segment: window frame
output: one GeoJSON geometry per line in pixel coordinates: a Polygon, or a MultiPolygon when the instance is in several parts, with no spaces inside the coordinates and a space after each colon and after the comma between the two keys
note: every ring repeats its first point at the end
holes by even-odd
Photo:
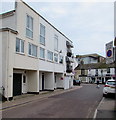
{"type": "Polygon", "coordinates": [[[45,49],[41,47],[40,48],[40,53],[39,58],[44,59],[45,59],[45,49]],[[43,50],[43,58],[41,55],[41,50],[43,50]]]}
{"type": "Polygon", "coordinates": [[[57,63],[58,63],[58,55],[57,53],[54,53],[54,62],[57,63]],[[57,61],[55,60],[56,58],[57,60],[57,61]]]}
{"type": "Polygon", "coordinates": [[[16,53],[24,54],[24,40],[17,38],[16,37],[16,42],[15,49],[16,53]],[[17,51],[17,39],[19,42],[19,51],[17,51]],[[22,42],[23,44],[23,51],[22,48],[22,42]]]}
{"type": "Polygon", "coordinates": [[[53,52],[52,52],[48,50],[47,53],[47,60],[49,61],[53,61],[53,52]],[[49,55],[50,55],[50,56],[49,57],[49,55]],[[51,57],[51,55],[52,55],[52,56],[51,57]]]}
{"type": "Polygon", "coordinates": [[[38,50],[38,46],[35,45],[29,42],[28,45],[28,55],[34,57],[36,57],[37,59],[38,54],[37,56],[38,50]],[[34,53],[34,48],[36,48],[35,51],[36,49],[36,53],[34,53]],[[31,55],[30,53],[31,51],[31,55]],[[30,48],[31,48],[31,49],[30,50],[30,48]]]}
{"type": "Polygon", "coordinates": [[[46,27],[42,23],[40,23],[40,39],[39,42],[41,44],[45,46],[45,35],[46,35],[46,27]],[[44,31],[42,31],[43,29],[44,31]],[[42,32],[44,33],[42,34],[42,32]],[[41,39],[41,38],[43,38],[41,39]],[[41,32],[42,31],[42,32],[41,32]]]}
{"type": "Polygon", "coordinates": [[[61,55],[59,56],[59,63],[62,64],[64,63],[64,57],[61,55]],[[61,58],[63,58],[61,59],[61,58]],[[62,61],[61,60],[62,60],[62,61]]]}
{"type": "Polygon", "coordinates": [[[26,14],[26,36],[27,38],[33,39],[33,24],[34,22],[33,21],[34,21],[33,17],[30,16],[30,15],[26,14]],[[31,36],[27,34],[27,31],[31,32],[32,36],[31,36]],[[32,21],[30,21],[30,18],[32,21]],[[30,23],[32,24],[30,25],[30,23]],[[30,27],[30,26],[32,26],[30,27]],[[29,19],[29,20],[28,19],[29,19]],[[28,23],[29,22],[29,23],[28,23]],[[32,23],[31,23],[32,22],[32,23]]]}

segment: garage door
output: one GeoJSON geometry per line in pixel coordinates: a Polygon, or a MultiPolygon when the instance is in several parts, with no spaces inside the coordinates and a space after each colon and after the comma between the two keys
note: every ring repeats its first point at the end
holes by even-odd
{"type": "Polygon", "coordinates": [[[13,96],[21,95],[22,91],[22,74],[20,74],[14,73],[13,76],[13,96]]]}

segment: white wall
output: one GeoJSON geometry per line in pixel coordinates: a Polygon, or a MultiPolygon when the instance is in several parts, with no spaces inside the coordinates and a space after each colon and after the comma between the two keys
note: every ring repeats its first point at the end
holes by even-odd
{"type": "Polygon", "coordinates": [[[64,88],[64,78],[63,80],[60,78],[63,78],[63,74],[61,74],[57,73],[56,78],[56,88],[64,88]]]}
{"type": "Polygon", "coordinates": [[[46,72],[45,75],[45,79],[44,84],[45,82],[44,86],[45,84],[45,89],[52,90],[54,90],[54,73],[50,73],[46,72]]]}
{"type": "Polygon", "coordinates": [[[15,16],[13,14],[12,16],[6,17],[2,19],[0,19],[0,22],[2,22],[2,26],[0,28],[7,28],[5,27],[10,28],[12,28],[10,29],[16,30],[16,26],[15,23],[16,25],[15,16]]]}
{"type": "Polygon", "coordinates": [[[39,71],[29,71],[27,72],[28,86],[28,92],[39,92],[39,71]]]}
{"type": "Polygon", "coordinates": [[[39,20],[40,20],[39,22],[45,26],[46,33],[45,40],[45,46],[41,45],[39,46],[45,49],[45,60],[40,60],[39,63],[39,70],[51,71],[51,72],[55,71],[53,72],[62,72],[66,71],[66,66],[65,68],[66,64],[65,60],[66,52],[66,41],[67,39],[55,29],[50,25],[45,20],[40,17],[39,20]],[[57,53],[58,55],[58,60],[60,55],[64,56],[64,63],[62,64],[58,63],[54,63],[54,60],[53,62],[49,62],[47,59],[47,50],[51,51],[52,52],[54,53],[52,54],[57,53]],[[55,51],[54,48],[54,37],[55,33],[58,37],[58,51],[55,51]],[[60,50],[62,50],[62,53],[59,53],[60,50]]]}

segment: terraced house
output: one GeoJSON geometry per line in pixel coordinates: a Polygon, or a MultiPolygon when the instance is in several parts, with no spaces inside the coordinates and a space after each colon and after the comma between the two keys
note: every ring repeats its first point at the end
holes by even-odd
{"type": "Polygon", "coordinates": [[[0,42],[0,47],[2,51],[0,54],[2,63],[0,68],[2,73],[0,76],[0,79],[3,81],[0,83],[0,87],[5,89],[2,92],[3,96],[8,99],[14,97],[12,96],[20,95],[26,93],[32,93],[37,94],[41,91],[46,90],[53,90],[59,88],[68,89],[73,86],[73,64],[74,66],[73,60],[72,47],[73,49],[72,41],[69,39],[62,33],[57,29],[50,23],[34,10],[31,7],[21,0],[15,2],[15,10],[10,11],[6,13],[1,14],[0,17],[0,21],[2,21],[2,26],[0,29],[0,34],[2,38],[0,42]]]}

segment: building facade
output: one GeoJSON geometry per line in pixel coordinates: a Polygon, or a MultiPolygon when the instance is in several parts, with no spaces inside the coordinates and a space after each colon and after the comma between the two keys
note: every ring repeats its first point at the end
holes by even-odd
{"type": "Polygon", "coordinates": [[[74,74],[72,73],[73,71],[73,55],[71,50],[73,46],[71,40],[69,39],[62,33],[51,24],[34,10],[24,2],[21,0],[15,2],[15,10],[10,11],[6,13],[1,14],[0,17],[0,21],[2,21],[2,26],[0,30],[0,33],[2,37],[1,44],[1,48],[2,52],[0,52],[0,56],[2,56],[2,71],[1,69],[2,74],[1,75],[2,81],[0,85],[1,88],[4,88],[3,92],[2,92],[5,98],[11,98],[14,96],[23,94],[28,93],[32,93],[37,94],[41,91],[46,90],[53,90],[59,88],[68,89],[73,86],[73,80],[74,74]],[[65,61],[68,56],[70,58],[69,62],[65,61]],[[70,53],[70,56],[67,55],[70,53]],[[66,67],[69,66],[71,67],[66,67]]]}

